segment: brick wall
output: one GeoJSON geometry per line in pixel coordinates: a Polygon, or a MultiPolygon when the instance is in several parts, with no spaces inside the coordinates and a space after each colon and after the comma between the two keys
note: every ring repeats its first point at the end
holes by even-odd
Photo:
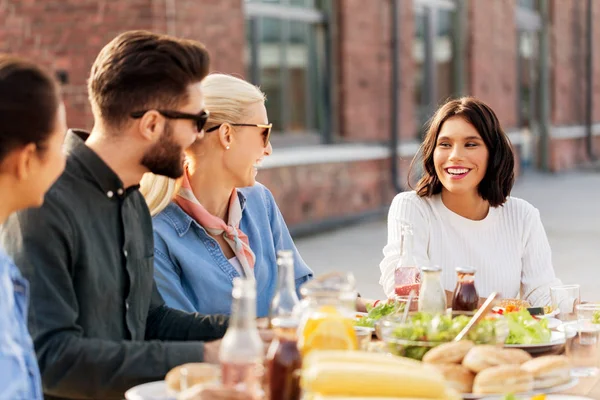
{"type": "Polygon", "coordinates": [[[173,34],[198,40],[206,43],[211,54],[213,70],[230,73],[243,74],[243,62],[244,30],[242,10],[242,3],[238,0],[205,0],[201,2],[178,0],[70,0],[0,0],[0,51],[20,54],[31,58],[55,70],[65,70],[68,74],[68,83],[63,87],[69,126],[91,128],[93,122],[87,96],[86,80],[93,62],[101,48],[121,32],[133,29],[146,29],[164,33],[170,30],[173,34]]]}
{"type": "MultiPolygon", "coordinates": [[[[318,164],[260,170],[258,180],[271,190],[289,225],[312,222],[343,216],[346,216],[379,209],[389,205],[394,194],[393,188],[390,180],[390,160],[371,160],[358,162],[318,164]]],[[[403,161],[401,174],[406,174],[405,163],[403,161]]]]}
{"type": "MultiPolygon", "coordinates": [[[[336,61],[339,77],[337,98],[339,110],[339,121],[340,133],[346,141],[388,141],[390,136],[389,124],[391,89],[391,9],[389,1],[340,0],[337,10],[339,23],[338,30],[339,40],[336,61]]],[[[414,138],[414,126],[413,83],[412,79],[414,68],[412,56],[412,45],[414,21],[411,1],[400,1],[400,46],[401,50],[400,81],[401,98],[400,103],[400,132],[403,137],[414,138]]]]}
{"type": "Polygon", "coordinates": [[[507,129],[517,126],[517,104],[518,88],[516,64],[517,60],[516,44],[517,40],[515,14],[515,0],[503,1],[468,1],[468,58],[469,84],[468,93],[479,98],[490,105],[496,113],[503,127],[507,129]]]}
{"type": "MultiPolygon", "coordinates": [[[[559,126],[572,125],[584,125],[586,118],[586,61],[587,54],[586,43],[587,33],[586,28],[587,2],[575,0],[552,0],[550,12],[552,28],[551,43],[551,97],[552,109],[551,118],[552,124],[559,126]]],[[[553,139],[551,145],[551,170],[558,171],[573,168],[588,161],[585,144],[585,139],[553,139]]],[[[594,45],[595,51],[593,64],[593,121],[600,122],[600,50],[600,30],[596,25],[594,29],[594,45]]],[[[593,1],[593,21],[598,21],[600,17],[600,3],[593,1]]],[[[600,139],[595,139],[596,153],[600,154],[600,139]]]]}

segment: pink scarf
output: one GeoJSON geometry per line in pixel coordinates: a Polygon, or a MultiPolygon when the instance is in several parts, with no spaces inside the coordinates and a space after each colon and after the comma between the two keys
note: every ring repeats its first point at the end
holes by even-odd
{"type": "Polygon", "coordinates": [[[249,241],[247,235],[240,230],[239,226],[242,215],[242,210],[237,191],[235,187],[230,197],[229,212],[229,223],[227,224],[221,219],[211,214],[202,206],[193,193],[189,180],[187,168],[183,176],[181,186],[174,200],[180,207],[208,232],[213,235],[222,235],[226,242],[229,244],[240,263],[247,278],[254,279],[254,274],[253,270],[255,262],[255,255],[249,245],[249,241]]]}

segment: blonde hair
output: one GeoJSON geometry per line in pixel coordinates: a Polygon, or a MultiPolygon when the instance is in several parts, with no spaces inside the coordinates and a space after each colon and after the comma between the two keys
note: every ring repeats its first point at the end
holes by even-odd
{"type": "MultiPolygon", "coordinates": [[[[247,114],[249,106],[265,101],[265,95],[259,88],[244,80],[233,76],[222,74],[210,74],[202,81],[201,86],[206,108],[211,113],[205,127],[210,128],[225,123],[242,123],[247,114]]],[[[180,185],[180,181],[148,173],[143,176],[140,185],[140,190],[146,200],[152,216],[158,215],[172,201],[180,185]]]]}

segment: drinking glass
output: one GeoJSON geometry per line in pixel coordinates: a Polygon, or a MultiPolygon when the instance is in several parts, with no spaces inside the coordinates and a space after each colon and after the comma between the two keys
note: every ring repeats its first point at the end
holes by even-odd
{"type": "Polygon", "coordinates": [[[570,321],[576,319],[576,312],[575,308],[580,302],[580,285],[568,285],[554,286],[550,288],[551,300],[553,310],[558,310],[557,318],[562,321],[570,321]]]}
{"type": "Polygon", "coordinates": [[[566,353],[570,360],[573,367],[572,371],[572,375],[580,377],[587,377],[596,376],[600,371],[599,367],[600,361],[600,304],[581,304],[576,306],[576,310],[577,320],[571,323],[564,324],[566,339],[566,353]]]}

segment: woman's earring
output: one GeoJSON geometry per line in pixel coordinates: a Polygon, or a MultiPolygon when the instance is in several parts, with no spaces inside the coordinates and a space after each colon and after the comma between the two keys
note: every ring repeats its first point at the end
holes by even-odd
{"type": "Polygon", "coordinates": [[[229,144],[227,147],[226,145],[226,150],[229,150],[230,148],[229,144]]]}

